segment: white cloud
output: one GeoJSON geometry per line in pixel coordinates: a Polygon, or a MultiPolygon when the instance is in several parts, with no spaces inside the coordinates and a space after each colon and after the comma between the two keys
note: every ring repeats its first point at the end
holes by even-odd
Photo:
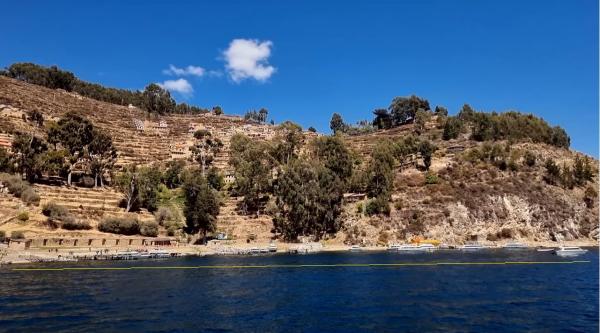
{"type": "Polygon", "coordinates": [[[179,68],[171,64],[168,69],[163,70],[163,74],[177,76],[187,76],[189,75],[201,77],[205,74],[205,69],[201,67],[197,66],[190,65],[184,68],[179,68]]]}
{"type": "Polygon", "coordinates": [[[190,83],[186,80],[181,78],[182,79],[172,80],[167,80],[162,83],[158,83],[159,86],[172,92],[176,92],[180,93],[184,95],[191,95],[193,92],[193,88],[190,83]]]}
{"type": "Polygon", "coordinates": [[[262,82],[268,79],[276,70],[276,68],[268,64],[268,59],[271,53],[271,48],[273,44],[271,41],[262,41],[247,39],[234,39],[223,53],[226,63],[226,68],[232,81],[239,82],[245,79],[252,78],[262,82]]]}

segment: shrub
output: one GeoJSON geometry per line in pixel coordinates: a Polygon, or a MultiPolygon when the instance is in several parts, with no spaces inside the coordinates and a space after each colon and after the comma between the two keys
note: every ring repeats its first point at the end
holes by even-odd
{"type": "Polygon", "coordinates": [[[83,221],[75,219],[74,217],[69,215],[70,216],[68,216],[62,220],[61,226],[63,229],[70,230],[87,230],[91,229],[91,227],[87,221],[83,221]]]}
{"type": "Polygon", "coordinates": [[[98,226],[98,230],[104,232],[126,235],[134,235],[139,233],[140,229],[139,223],[136,218],[132,217],[121,218],[117,217],[108,217],[101,221],[98,226]]]}
{"type": "Polygon", "coordinates": [[[154,214],[155,222],[162,226],[168,224],[166,223],[175,219],[174,215],[172,211],[169,207],[162,206],[157,209],[157,210],[154,214]]]}
{"type": "Polygon", "coordinates": [[[6,238],[6,232],[4,231],[0,231],[0,242],[4,242],[6,238]]]}
{"type": "Polygon", "coordinates": [[[431,184],[435,184],[439,183],[439,179],[437,175],[433,173],[429,172],[425,175],[425,184],[429,185],[431,184]]]}
{"type": "Polygon", "coordinates": [[[24,211],[21,212],[17,215],[17,219],[24,222],[25,220],[26,222],[29,218],[28,212],[24,211]]]}
{"type": "Polygon", "coordinates": [[[21,239],[25,238],[23,231],[13,231],[12,230],[10,239],[21,239]]]}
{"type": "Polygon", "coordinates": [[[443,140],[445,140],[456,139],[462,130],[463,125],[462,120],[456,117],[449,117],[446,121],[444,125],[444,128],[442,136],[443,140]]]}
{"type": "Polygon", "coordinates": [[[158,235],[158,224],[155,222],[148,222],[140,224],[140,233],[142,236],[146,236],[155,237],[158,235]]]}
{"type": "Polygon", "coordinates": [[[388,199],[384,196],[380,196],[378,197],[373,199],[368,202],[365,208],[365,214],[368,216],[379,214],[389,215],[390,213],[390,208],[388,199]]]}
{"type": "Polygon", "coordinates": [[[364,203],[360,202],[358,204],[357,202],[356,209],[356,213],[358,214],[362,214],[363,212],[363,204],[364,203]]]}
{"type": "Polygon", "coordinates": [[[40,201],[40,197],[31,187],[27,187],[22,193],[21,196],[21,200],[27,204],[30,205],[38,205],[40,201]]]}
{"type": "Polygon", "coordinates": [[[588,208],[593,208],[595,200],[596,200],[598,196],[598,192],[596,190],[593,186],[588,186],[585,191],[583,200],[588,208]]]}
{"type": "Polygon", "coordinates": [[[394,204],[394,208],[397,210],[402,210],[402,209],[404,205],[403,206],[403,201],[400,199],[398,199],[394,204]]]}
{"type": "Polygon", "coordinates": [[[55,219],[61,220],[62,218],[70,215],[68,209],[63,206],[57,204],[53,202],[48,202],[42,206],[42,214],[50,218],[55,219]]]}
{"type": "Polygon", "coordinates": [[[1,174],[0,178],[6,185],[10,193],[19,198],[27,204],[38,205],[40,200],[39,196],[33,189],[28,182],[22,180],[20,176],[14,175],[5,174],[1,174]]]}
{"type": "Polygon", "coordinates": [[[526,151],[524,157],[524,165],[531,167],[535,166],[536,162],[536,158],[537,159],[535,154],[529,151],[526,151]]]}

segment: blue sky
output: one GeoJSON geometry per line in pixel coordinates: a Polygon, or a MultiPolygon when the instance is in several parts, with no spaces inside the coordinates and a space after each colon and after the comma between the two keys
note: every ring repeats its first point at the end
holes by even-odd
{"type": "Polygon", "coordinates": [[[393,97],[414,94],[427,98],[431,105],[445,105],[453,115],[464,102],[484,111],[503,111],[511,109],[537,114],[553,124],[559,124],[570,133],[573,148],[598,157],[598,3],[591,0],[562,1],[478,1],[474,0],[432,1],[183,1],[51,1],[3,1],[0,25],[0,66],[25,61],[58,66],[72,71],[82,79],[122,88],[141,89],[149,82],[158,82],[184,93],[173,92],[176,100],[207,107],[220,104],[227,113],[243,114],[247,110],[266,107],[276,122],[291,119],[306,127],[313,126],[322,131],[328,131],[330,115],[338,111],[348,123],[371,118],[372,109],[388,106],[393,97]]]}

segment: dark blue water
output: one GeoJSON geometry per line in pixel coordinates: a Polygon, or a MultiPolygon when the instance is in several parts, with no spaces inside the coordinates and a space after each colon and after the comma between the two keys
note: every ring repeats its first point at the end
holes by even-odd
{"type": "MultiPolygon", "coordinates": [[[[596,248],[575,260],[589,260],[589,263],[531,265],[500,265],[361,267],[174,269],[103,271],[12,271],[15,266],[0,268],[0,331],[57,332],[122,332],[127,331],[144,332],[228,332],[232,331],[255,332],[442,332],[598,332],[598,252],[596,248]]],[[[447,251],[432,254],[408,255],[393,253],[326,253],[302,256],[280,255],[253,257],[197,257],[152,261],[106,262],[31,265],[17,267],[101,267],[152,266],[329,264],[420,262],[442,262],[567,261],[551,254],[532,251],[506,251],[494,250],[467,254],[447,251]]]]}

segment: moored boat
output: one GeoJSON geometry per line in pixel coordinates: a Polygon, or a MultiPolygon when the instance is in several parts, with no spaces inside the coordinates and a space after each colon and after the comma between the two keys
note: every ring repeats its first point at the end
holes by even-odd
{"type": "Polygon", "coordinates": [[[477,243],[468,243],[459,247],[460,250],[467,251],[475,251],[484,249],[487,247],[477,243]]]}
{"type": "Polygon", "coordinates": [[[409,253],[413,253],[420,252],[423,250],[421,249],[420,249],[418,245],[408,244],[403,244],[405,245],[400,245],[397,250],[398,252],[409,253]]]}
{"type": "Polygon", "coordinates": [[[349,250],[352,252],[358,252],[362,251],[362,248],[358,245],[352,245],[349,250]]]}
{"type": "Polygon", "coordinates": [[[528,249],[529,247],[525,244],[517,242],[508,242],[502,247],[505,249],[510,249],[517,250],[524,249],[528,249]]]}
{"type": "Polygon", "coordinates": [[[155,250],[150,250],[148,253],[150,258],[166,258],[171,257],[171,253],[168,252],[168,251],[161,249],[153,249],[155,250]]]}
{"type": "Polygon", "coordinates": [[[556,253],[554,254],[561,256],[577,256],[583,254],[587,252],[587,250],[574,246],[561,246],[553,252],[556,253]]]}
{"type": "Polygon", "coordinates": [[[273,252],[277,252],[277,245],[275,244],[270,244],[268,247],[268,252],[275,253],[273,252]]]}
{"type": "Polygon", "coordinates": [[[433,244],[427,243],[423,243],[425,244],[420,244],[418,247],[420,251],[424,251],[429,252],[436,250],[436,248],[433,244]]]}

